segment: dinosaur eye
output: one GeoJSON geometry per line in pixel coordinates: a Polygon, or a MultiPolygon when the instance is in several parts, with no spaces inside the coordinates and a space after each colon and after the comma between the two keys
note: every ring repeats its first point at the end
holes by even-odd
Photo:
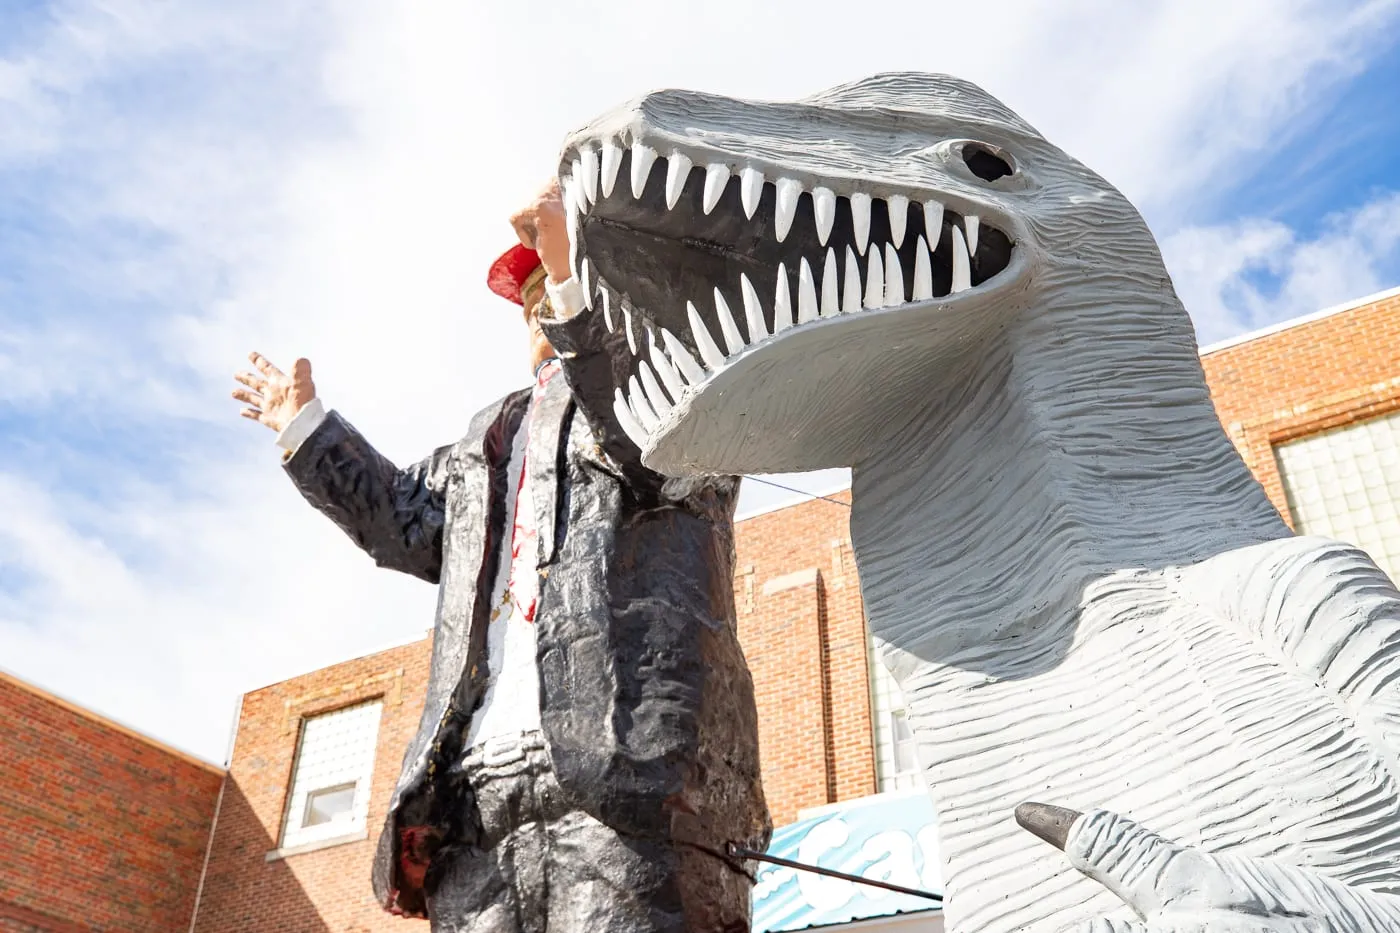
{"type": "Polygon", "coordinates": [[[961,154],[965,163],[974,175],[986,181],[991,182],[1003,177],[1012,175],[1014,170],[1006,157],[987,145],[975,142],[970,142],[963,145],[961,154]]]}

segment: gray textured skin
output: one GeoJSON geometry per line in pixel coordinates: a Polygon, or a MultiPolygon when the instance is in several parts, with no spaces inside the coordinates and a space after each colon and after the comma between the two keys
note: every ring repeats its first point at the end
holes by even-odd
{"type": "MultiPolygon", "coordinates": [[[[694,287],[647,262],[676,246],[652,232],[637,241],[632,270],[601,256],[605,228],[631,222],[626,165],[611,197],[584,197],[600,143],[648,145],[661,153],[648,193],[674,150],[694,161],[683,200],[698,204],[708,162],[798,180],[802,187],[937,200],[960,215],[976,214],[1015,241],[1007,267],[968,291],[880,309],[847,309],[755,340],[741,322],[743,346],[663,398],[646,363],[618,361],[619,414],[650,467],[669,473],[762,472],[853,467],[852,533],[872,632],[908,699],[930,790],[938,810],[951,929],[972,932],[1057,929],[1367,931],[1400,930],[1400,592],[1358,549],[1291,534],[1224,434],[1209,398],[1192,329],[1143,219],[1121,194],[974,85],[944,76],[901,74],[871,77],[794,103],[754,103],[676,90],[649,94],[598,119],[566,144],[562,171],[575,216],[576,271],[644,332],[668,329],[683,347],[649,365],[681,367],[680,352],[699,356],[698,336],[677,331],[690,299],[720,346],[718,313],[702,294],[658,294],[657,281],[694,287]],[[1070,829],[1064,857],[1015,824],[1014,808],[1031,799],[1089,812],[1070,829]],[[1014,162],[1014,175],[983,182],[958,155],[966,139],[990,144],[1014,162]]],[[[758,238],[725,244],[697,236],[695,268],[719,269],[701,253],[726,254],[725,274],[755,270],[758,238]]],[[[714,211],[735,209],[735,178],[714,211]]],[[[752,221],[771,237],[771,214],[752,221]]]]}

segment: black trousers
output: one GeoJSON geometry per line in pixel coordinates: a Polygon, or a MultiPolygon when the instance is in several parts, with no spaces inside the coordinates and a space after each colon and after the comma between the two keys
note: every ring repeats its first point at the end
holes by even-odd
{"type": "Polygon", "coordinates": [[[482,852],[455,854],[428,904],[432,933],[748,933],[750,909],[750,879],[719,859],[690,847],[623,836],[571,804],[558,785],[539,734],[529,733],[515,752],[470,753],[463,766],[475,794],[484,832],[482,852]]]}

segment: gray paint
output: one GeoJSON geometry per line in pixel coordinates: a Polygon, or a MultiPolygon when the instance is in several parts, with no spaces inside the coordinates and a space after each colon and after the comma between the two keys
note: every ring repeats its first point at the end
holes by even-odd
{"type": "MultiPolygon", "coordinates": [[[[1330,541],[1293,537],[1224,434],[1209,398],[1193,330],[1142,217],[1119,192],[972,84],[942,76],[896,73],[855,82],[797,103],[756,103],[679,91],[654,92],[601,118],[568,141],[563,160],[579,276],[643,356],[617,341],[615,414],[651,468],[674,474],[768,472],[853,467],[852,533],[873,636],[907,696],[940,826],[951,929],[982,932],[1055,929],[1099,917],[1151,919],[1153,930],[1383,930],[1400,926],[1400,592],[1359,550],[1330,541]],[[739,274],[760,285],[783,258],[795,308],[804,256],[826,285],[815,188],[837,196],[836,242],[858,242],[855,205],[864,194],[876,200],[869,253],[894,235],[880,199],[909,197],[906,223],[925,232],[920,204],[956,217],[932,255],[935,276],[958,258],[948,240],[981,232],[971,256],[973,288],[880,308],[823,303],[814,320],[778,320],[781,286],[768,285],[758,321],[737,303],[739,274]],[[1030,800],[1082,811],[1062,855],[1015,824],[1014,808],[1030,800]],[[577,176],[603,145],[660,152],[638,199],[628,183],[632,156],[603,155],[603,184],[577,176]],[[983,181],[963,158],[967,139],[985,144],[1014,164],[1014,175],[983,181]],[[777,246],[779,189],[802,187],[788,240],[777,246]],[[747,167],[765,173],[762,201],[748,219],[739,175],[747,167]],[[663,189],[676,151],[692,164],[668,210],[663,189]],[[1164,859],[1143,825],[1189,847],[1164,859]],[[718,351],[689,324],[689,300],[718,351]],[[995,230],[1014,242],[1009,258],[997,254],[995,230]],[[725,292],[723,306],[708,297],[706,275],[725,292]],[[719,202],[704,213],[707,177],[719,202]],[[608,165],[622,173],[606,197],[608,165]]],[[[919,254],[902,247],[905,296],[919,254]]],[[[873,270],[861,259],[862,290],[873,270]]]]}

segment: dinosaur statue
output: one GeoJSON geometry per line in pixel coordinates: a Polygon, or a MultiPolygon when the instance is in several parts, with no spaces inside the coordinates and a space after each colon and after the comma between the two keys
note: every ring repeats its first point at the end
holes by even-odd
{"type": "Polygon", "coordinates": [[[1225,435],[1210,401],[1192,328],[1143,219],[1121,194],[975,85],[941,75],[886,74],[846,84],[797,102],[763,103],[681,91],[652,92],[599,118],[567,141],[561,163],[576,277],[611,340],[608,360],[577,389],[614,398],[613,415],[652,468],[672,475],[800,471],[852,467],[852,534],[872,635],[907,699],[939,825],[950,929],[957,931],[1381,931],[1400,927],[1400,593],[1360,550],[1290,532],[1225,435]]]}

